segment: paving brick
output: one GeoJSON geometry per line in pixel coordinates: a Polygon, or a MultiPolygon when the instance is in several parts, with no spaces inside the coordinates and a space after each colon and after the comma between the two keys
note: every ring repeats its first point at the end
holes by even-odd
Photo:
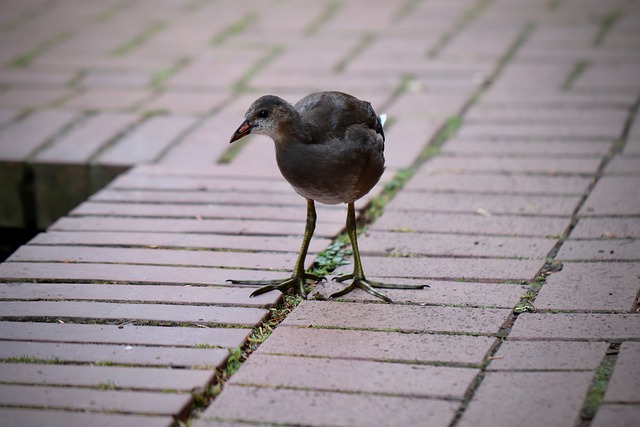
{"type": "MultiPolygon", "coordinates": [[[[92,215],[138,217],[180,217],[249,219],[265,220],[269,219],[282,220],[299,220],[305,217],[305,209],[301,206],[263,206],[258,209],[254,206],[229,206],[212,204],[202,205],[196,205],[160,203],[156,204],[147,203],[141,204],[115,203],[99,203],[87,202],[72,211],[70,215],[92,215]]],[[[332,222],[345,223],[346,213],[338,209],[324,209],[319,215],[322,222],[332,222]]]]}
{"type": "Polygon", "coordinates": [[[194,119],[190,117],[174,116],[159,116],[150,119],[129,133],[109,149],[100,155],[95,161],[99,164],[126,166],[142,162],[149,162],[153,161],[176,139],[194,124],[194,119]]]}
{"type": "Polygon", "coordinates": [[[372,225],[371,230],[381,230],[400,231],[407,230],[418,232],[461,233],[472,234],[491,234],[513,236],[538,236],[543,237],[562,234],[569,225],[570,218],[554,218],[526,216],[498,215],[487,216],[479,214],[451,214],[408,211],[400,211],[390,215],[383,215],[372,225]]]}
{"type": "Polygon", "coordinates": [[[580,210],[579,215],[587,216],[600,215],[640,215],[640,176],[605,176],[600,179],[580,210]]]}
{"type": "MultiPolygon", "coordinates": [[[[298,221],[252,220],[222,219],[178,219],[144,218],[94,217],[64,217],[54,223],[49,229],[60,231],[114,231],[161,232],[169,230],[182,233],[208,233],[252,235],[293,236],[301,236],[305,227],[303,218],[298,221]]],[[[318,221],[314,234],[319,237],[332,238],[344,228],[344,224],[318,221]]]]}
{"type": "MultiPolygon", "coordinates": [[[[508,108],[494,107],[480,104],[469,110],[465,115],[465,123],[479,122],[490,123],[536,123],[540,122],[555,123],[593,123],[610,122],[622,128],[626,119],[626,112],[622,109],[599,108],[581,109],[557,109],[539,108],[523,106],[516,108],[512,107],[508,108]]],[[[537,32],[533,36],[534,38],[542,32],[537,32]]],[[[550,28],[546,28],[545,31],[550,30],[550,28]]],[[[530,44],[533,39],[529,39],[530,44]]],[[[521,80],[517,82],[521,84],[521,80]]]]}
{"type": "Polygon", "coordinates": [[[582,195],[589,185],[589,179],[580,177],[568,177],[558,176],[554,177],[544,176],[502,175],[468,175],[452,174],[424,175],[419,172],[404,186],[407,190],[430,191],[455,191],[471,193],[481,193],[537,195],[582,195]]]}
{"type": "Polygon", "coordinates": [[[227,327],[196,328],[183,326],[175,327],[168,327],[140,326],[128,324],[113,325],[109,324],[96,325],[92,324],[22,322],[1,321],[0,326],[0,337],[7,340],[18,340],[27,337],[33,341],[41,341],[116,344],[149,345],[158,345],[192,347],[198,344],[207,344],[211,346],[234,348],[242,344],[249,334],[251,330],[247,328],[227,327]]]}
{"type": "Polygon", "coordinates": [[[225,93],[205,92],[201,93],[197,92],[193,93],[173,92],[165,92],[143,106],[147,110],[165,110],[172,113],[203,114],[210,112],[229,96],[225,93]]]}
{"type": "MultiPolygon", "coordinates": [[[[419,278],[444,279],[451,279],[455,278],[468,280],[479,279],[494,281],[517,280],[529,280],[533,279],[544,263],[540,260],[518,260],[474,258],[450,258],[412,257],[408,258],[398,257],[377,257],[367,256],[362,259],[363,268],[368,277],[419,278]]],[[[353,272],[353,265],[338,267],[336,274],[353,272]]],[[[402,280],[394,280],[391,282],[398,282],[402,280]]]]}
{"type": "Polygon", "coordinates": [[[355,360],[293,357],[256,354],[243,365],[242,369],[233,376],[230,384],[309,389],[329,391],[338,391],[354,393],[378,393],[383,390],[387,394],[404,396],[455,399],[462,400],[467,390],[478,373],[478,369],[428,366],[355,360]]]}
{"type": "Polygon", "coordinates": [[[29,409],[9,408],[0,408],[0,417],[13,427],[28,427],[36,425],[46,425],[50,427],[64,427],[72,425],[89,425],[97,427],[169,427],[175,424],[173,417],[167,416],[135,415],[73,412],[29,409]]]}
{"type": "Polygon", "coordinates": [[[590,425],[594,427],[606,427],[610,426],[625,427],[635,427],[640,416],[640,405],[616,404],[602,404],[599,407],[590,425]]]}
{"type": "Polygon", "coordinates": [[[535,156],[539,158],[551,158],[557,156],[562,156],[566,158],[601,157],[607,154],[613,142],[608,141],[590,141],[586,142],[566,141],[480,141],[460,139],[453,139],[445,143],[441,152],[445,154],[460,156],[479,156],[498,155],[508,157],[510,162],[512,157],[518,157],[535,156]]]}
{"type": "Polygon", "coordinates": [[[516,418],[520,426],[537,426],[541,425],[572,426],[578,422],[580,410],[593,376],[593,372],[488,372],[474,395],[473,399],[463,414],[458,426],[509,426],[516,418]],[[532,393],[532,390],[545,390],[541,393],[532,393]],[[524,383],[528,387],[521,387],[524,383]]]}
{"type": "Polygon", "coordinates": [[[636,342],[626,342],[621,345],[619,354],[610,380],[604,398],[605,402],[632,403],[640,403],[640,343],[636,342]]]}
{"type": "Polygon", "coordinates": [[[577,223],[570,236],[575,239],[586,238],[596,239],[601,238],[614,239],[618,238],[623,239],[640,237],[640,218],[634,217],[622,217],[622,218],[608,217],[594,218],[586,217],[579,218],[577,223]]]}
{"type": "Polygon", "coordinates": [[[72,363],[111,364],[152,366],[169,366],[175,368],[196,367],[200,368],[204,367],[211,368],[221,367],[226,361],[229,354],[228,349],[210,348],[189,348],[158,346],[152,346],[92,344],[27,342],[28,341],[4,341],[4,345],[0,350],[0,359],[17,358],[23,357],[56,361],[60,361],[65,364],[72,363]]]}
{"type": "MultiPolygon", "coordinates": [[[[510,284],[459,282],[424,280],[401,279],[403,284],[428,284],[429,288],[412,290],[408,289],[395,290],[386,288],[383,292],[395,302],[402,302],[426,305],[463,305],[485,307],[498,307],[511,308],[515,306],[526,291],[527,287],[515,284],[510,284]]],[[[344,288],[344,284],[333,281],[322,281],[315,286],[314,291],[327,300],[332,294],[344,288]]],[[[340,298],[349,301],[375,301],[378,299],[359,289],[355,290],[340,298]]],[[[383,277],[379,279],[384,282],[393,282],[398,281],[390,278],[383,277]]]]}
{"type": "Polygon", "coordinates": [[[509,340],[555,339],[617,340],[626,339],[637,339],[640,335],[640,318],[633,314],[549,313],[524,313],[518,317],[509,335],[509,340]]]}
{"type": "Polygon", "coordinates": [[[148,392],[113,391],[83,389],[23,386],[15,385],[0,385],[0,394],[2,403],[7,406],[25,406],[62,409],[71,408],[77,410],[81,410],[121,412],[131,412],[166,415],[181,414],[187,407],[191,398],[191,394],[173,394],[161,392],[152,393],[148,392]]]}
{"type": "Polygon", "coordinates": [[[72,93],[68,89],[52,88],[43,88],[8,88],[0,93],[0,105],[7,107],[25,109],[32,109],[45,108],[68,97],[72,93]]]}
{"type": "Polygon", "coordinates": [[[165,176],[126,174],[117,178],[110,187],[111,189],[134,190],[165,190],[198,191],[202,192],[207,191],[219,192],[236,191],[242,192],[247,191],[252,192],[281,193],[292,194],[292,190],[289,184],[281,178],[275,179],[265,179],[261,175],[260,179],[245,179],[213,177],[165,176]]]}
{"type": "Polygon", "coordinates": [[[401,210],[399,211],[411,210],[435,212],[476,213],[481,209],[492,214],[547,215],[570,216],[580,200],[579,196],[557,196],[498,194],[439,193],[431,192],[400,191],[385,207],[385,211],[401,210]]]}
{"type": "Polygon", "coordinates": [[[576,124],[561,124],[559,125],[542,123],[532,124],[527,123],[514,125],[509,124],[505,125],[486,124],[478,123],[465,124],[458,132],[457,136],[462,139],[508,140],[572,140],[577,141],[592,140],[613,139],[618,137],[622,129],[616,124],[613,126],[603,126],[600,122],[590,126],[582,123],[576,124]]]}
{"type": "Polygon", "coordinates": [[[0,380],[5,383],[29,385],[70,386],[91,386],[96,387],[102,384],[109,384],[118,389],[135,388],[142,388],[148,390],[171,390],[188,392],[195,388],[203,388],[213,381],[214,373],[201,370],[181,370],[162,368],[148,368],[126,367],[69,365],[35,364],[5,364],[0,365],[0,380]]]}
{"type": "Polygon", "coordinates": [[[223,419],[262,422],[297,424],[312,426],[369,426],[374,424],[379,426],[418,425],[427,418],[432,426],[447,426],[453,418],[459,403],[437,400],[356,394],[348,394],[314,391],[243,387],[229,385],[224,391],[202,415],[203,418],[216,417],[223,419]],[[296,410],[301,406],[305,407],[304,411],[296,410]],[[252,402],[250,407],[242,402],[252,402]],[[279,402],[278,406],[272,403],[279,402]]]}
{"type": "Polygon", "coordinates": [[[11,302],[1,301],[0,306],[5,317],[35,318],[42,317],[91,318],[113,319],[111,320],[125,319],[151,321],[159,321],[197,323],[221,323],[238,324],[252,326],[262,321],[267,313],[263,309],[252,308],[204,306],[198,307],[191,306],[187,307],[176,305],[135,304],[74,302],[43,302],[39,301],[17,302],[11,302]]]}
{"type": "Polygon", "coordinates": [[[555,239],[539,238],[529,238],[494,236],[484,236],[441,234],[432,233],[428,234],[419,233],[372,231],[359,239],[360,254],[406,255],[420,255],[484,257],[507,257],[544,258],[556,243],[555,239]]]}
{"type": "Polygon", "coordinates": [[[90,281],[103,281],[123,283],[174,284],[199,284],[229,286],[225,281],[229,279],[242,279],[246,280],[259,279],[275,279],[288,277],[287,273],[258,270],[236,270],[199,267],[155,266],[105,264],[94,264],[86,263],[70,265],[62,263],[47,263],[43,262],[33,263],[23,262],[25,263],[8,263],[0,264],[0,278],[17,281],[28,279],[38,279],[42,281],[63,281],[70,280],[83,282],[90,281]]]}
{"type": "Polygon", "coordinates": [[[531,342],[515,341],[506,341],[500,347],[487,369],[492,371],[513,370],[576,370],[580,369],[591,370],[597,369],[601,362],[608,347],[606,342],[574,342],[552,341],[535,341],[531,342]]]}
{"type": "Polygon", "coordinates": [[[10,123],[16,119],[19,115],[20,111],[16,109],[12,109],[8,108],[0,107],[0,127],[2,127],[10,123]]]}
{"type": "Polygon", "coordinates": [[[492,337],[457,335],[419,334],[410,334],[395,332],[294,328],[283,328],[277,329],[260,347],[257,352],[266,354],[327,357],[389,361],[422,362],[441,362],[475,364],[480,364],[496,340],[492,337]]]}
{"type": "Polygon", "coordinates": [[[63,105],[68,108],[90,110],[130,110],[150,96],[150,92],[142,90],[89,89],[73,97],[63,105]]]}
{"type": "MultiPolygon", "coordinates": [[[[160,247],[175,248],[194,248],[240,250],[280,252],[298,252],[301,242],[299,237],[291,236],[256,236],[168,233],[104,232],[48,231],[50,232],[39,234],[31,240],[31,244],[44,245],[83,245],[106,246],[138,246],[156,248],[160,247]]],[[[330,239],[315,236],[311,241],[309,249],[310,253],[318,252],[325,249],[330,243],[330,239]]]]}
{"type": "Polygon", "coordinates": [[[637,279],[640,263],[604,263],[565,263],[562,271],[555,273],[548,277],[546,282],[540,291],[535,301],[536,309],[581,310],[618,310],[625,311],[630,310],[637,303],[636,299],[640,286],[637,279]]]}
{"type": "Polygon", "coordinates": [[[556,257],[559,260],[580,260],[591,261],[602,260],[613,261],[640,260],[640,243],[635,239],[611,239],[607,240],[568,240],[563,243],[556,257]]]}
{"type": "Polygon", "coordinates": [[[605,175],[636,175],[640,174],[640,158],[634,157],[614,157],[607,165],[605,169],[605,175]]]}
{"type": "Polygon", "coordinates": [[[454,157],[440,156],[431,160],[422,167],[421,174],[454,173],[491,173],[502,174],[506,173],[523,174],[533,173],[548,174],[592,174],[596,172],[600,163],[600,158],[537,158],[533,157],[523,158],[485,157],[475,156],[471,158],[463,157],[454,157]]]}
{"type": "Polygon", "coordinates": [[[509,316],[512,311],[503,309],[464,308],[450,307],[394,306],[390,305],[315,301],[304,301],[283,321],[282,326],[351,328],[395,330],[411,332],[461,332],[490,334],[498,332],[509,316]]]}
{"type": "MultiPolygon", "coordinates": [[[[272,254],[268,253],[226,252],[218,251],[212,252],[200,250],[145,249],[135,248],[108,248],[77,246],[41,246],[25,245],[17,250],[8,260],[14,262],[37,262],[42,261],[71,263],[76,262],[103,263],[198,266],[265,269],[280,270],[292,268],[296,260],[297,254],[293,253],[286,253],[272,254]]],[[[311,264],[313,261],[310,256],[307,264],[311,264]]]]}

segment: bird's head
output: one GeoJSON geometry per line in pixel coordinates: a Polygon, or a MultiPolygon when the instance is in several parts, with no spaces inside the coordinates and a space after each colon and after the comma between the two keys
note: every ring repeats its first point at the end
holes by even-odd
{"type": "Polygon", "coordinates": [[[259,98],[250,106],[245,115],[245,119],[232,136],[230,140],[231,143],[238,140],[251,133],[267,135],[276,140],[280,127],[290,122],[296,113],[295,109],[286,101],[276,96],[270,95],[266,95],[259,98]]]}

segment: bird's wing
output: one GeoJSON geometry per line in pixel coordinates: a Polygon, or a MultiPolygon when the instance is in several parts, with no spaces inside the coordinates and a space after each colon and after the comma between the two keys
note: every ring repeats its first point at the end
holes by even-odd
{"type": "Polygon", "coordinates": [[[322,138],[332,137],[338,139],[343,139],[350,126],[357,125],[363,125],[379,134],[384,138],[381,121],[377,116],[370,103],[341,92],[317,92],[302,98],[294,107],[304,119],[308,123],[312,126],[314,135],[322,136],[322,138]]]}

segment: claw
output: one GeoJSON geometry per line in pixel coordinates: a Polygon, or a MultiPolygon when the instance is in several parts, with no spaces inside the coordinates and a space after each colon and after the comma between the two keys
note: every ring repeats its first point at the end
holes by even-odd
{"type": "Polygon", "coordinates": [[[225,281],[233,284],[248,285],[264,285],[253,292],[249,297],[254,297],[273,290],[278,290],[285,293],[291,289],[296,287],[301,296],[306,299],[307,293],[305,287],[307,280],[318,281],[322,279],[321,277],[308,273],[303,273],[302,276],[293,274],[289,279],[281,280],[273,280],[269,281],[261,280],[239,280],[229,279],[225,281]]]}

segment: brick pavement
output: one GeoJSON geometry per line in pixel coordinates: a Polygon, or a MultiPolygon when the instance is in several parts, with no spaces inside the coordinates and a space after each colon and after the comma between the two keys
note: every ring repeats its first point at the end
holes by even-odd
{"type": "MultiPolygon", "coordinates": [[[[9,425],[188,426],[256,425],[632,426],[640,415],[639,231],[640,225],[639,7],[637,2],[592,0],[328,1],[302,6],[288,2],[143,0],[95,2],[33,0],[4,2],[0,21],[0,226],[47,228],[0,266],[0,418],[9,425]],[[296,257],[304,222],[303,202],[278,175],[270,142],[253,136],[231,156],[227,142],[249,103],[261,93],[277,93],[292,101],[312,91],[330,89],[351,92],[389,114],[386,155],[388,168],[381,184],[357,206],[364,209],[397,176],[412,176],[360,238],[365,271],[386,282],[427,283],[430,289],[387,291],[397,304],[384,305],[359,289],[334,302],[323,300],[342,285],[329,281],[316,285],[312,300],[301,302],[259,346],[284,300],[274,292],[250,299],[251,288],[231,285],[224,280],[286,277],[296,257]],[[225,368],[235,368],[238,346],[251,355],[220,389],[213,388],[225,368]]],[[[318,205],[319,224],[310,251],[314,255],[324,250],[343,229],[344,208],[318,205]]]]}

